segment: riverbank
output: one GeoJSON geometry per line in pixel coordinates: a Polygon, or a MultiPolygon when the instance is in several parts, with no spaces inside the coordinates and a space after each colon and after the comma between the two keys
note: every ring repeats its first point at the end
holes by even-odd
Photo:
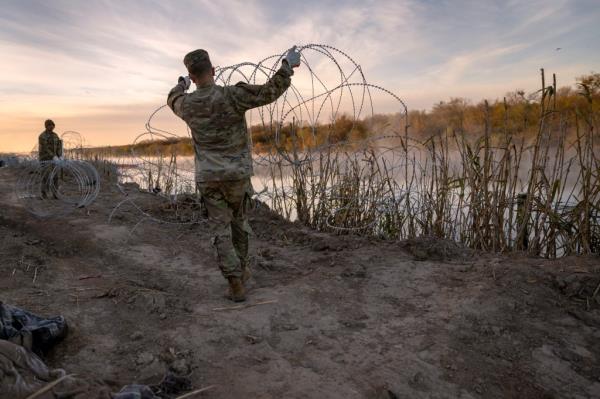
{"type": "MultiPolygon", "coordinates": [[[[146,221],[133,209],[124,207],[107,223],[113,208],[124,198],[122,192],[106,181],[95,203],[60,219],[37,220],[21,207],[14,194],[15,172],[4,167],[0,171],[0,256],[0,300],[42,315],[64,315],[70,325],[70,335],[45,358],[50,367],[61,367],[72,373],[99,379],[114,389],[132,382],[157,383],[168,366],[189,375],[195,387],[216,385],[202,397],[295,398],[590,398],[600,396],[600,302],[600,259],[596,256],[564,258],[552,261],[518,255],[502,256],[464,249],[450,242],[428,239],[390,241],[322,233],[285,221],[262,206],[252,212],[250,222],[255,233],[251,249],[253,274],[246,306],[239,307],[223,298],[226,285],[217,268],[206,225],[161,225],[146,221]]],[[[152,195],[131,190],[128,195],[153,202],[152,195]]]]}

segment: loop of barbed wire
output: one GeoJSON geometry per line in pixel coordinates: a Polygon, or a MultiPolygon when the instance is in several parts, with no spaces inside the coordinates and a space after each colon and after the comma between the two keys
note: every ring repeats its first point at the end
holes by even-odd
{"type": "Polygon", "coordinates": [[[78,208],[84,208],[92,204],[98,195],[100,188],[100,177],[95,167],[87,162],[79,160],[55,159],[57,160],[42,161],[30,160],[20,165],[22,169],[18,177],[15,188],[17,198],[29,212],[41,218],[65,216],[78,208]]]}
{"type": "MultiPolygon", "coordinates": [[[[290,206],[296,199],[293,184],[290,178],[294,168],[312,168],[324,154],[335,152],[342,157],[345,151],[360,152],[377,146],[383,155],[396,153],[409,145],[404,134],[407,127],[407,106],[401,98],[384,87],[368,82],[360,64],[344,51],[328,45],[311,43],[297,46],[302,55],[301,66],[296,73],[308,73],[309,79],[303,79],[304,86],[299,86],[292,78],[292,85],[277,101],[246,113],[249,127],[259,126],[268,137],[266,149],[264,143],[254,143],[253,159],[255,170],[267,173],[270,183],[256,188],[255,198],[272,205],[277,196],[283,196],[290,206]],[[343,128],[349,132],[355,131],[362,119],[376,116],[373,92],[379,92],[395,102],[397,113],[397,126],[379,126],[383,131],[364,137],[339,140],[329,136],[340,119],[345,118],[350,122],[343,128]],[[308,137],[298,137],[295,130],[308,131],[308,137]],[[307,139],[313,144],[300,143],[307,139]],[[299,142],[294,144],[289,148],[290,141],[299,142]],[[272,174],[282,172],[277,178],[272,174]]],[[[162,105],[151,113],[145,125],[145,131],[136,137],[133,143],[131,157],[120,170],[120,183],[135,182],[147,192],[159,197],[176,209],[181,196],[195,192],[195,170],[193,161],[182,159],[181,155],[159,151],[151,155],[137,150],[142,143],[159,141],[173,143],[185,137],[193,140],[188,127],[186,136],[158,127],[156,120],[163,112],[171,113],[166,105],[162,105]]],[[[274,75],[285,55],[285,51],[254,62],[244,62],[229,66],[215,68],[215,83],[226,86],[242,81],[251,84],[262,84],[274,75]]],[[[332,207],[326,224],[330,228],[344,230],[363,230],[365,226],[337,226],[333,219],[350,205],[342,204],[336,207],[336,196],[340,190],[339,183],[333,183],[322,189],[330,196],[332,207]]],[[[194,223],[198,221],[165,218],[163,213],[132,204],[145,220],[181,224],[194,223]]],[[[408,162],[405,158],[392,156],[389,167],[390,173],[400,168],[399,161],[408,162]]],[[[383,198],[375,209],[384,212],[392,198],[383,198]]],[[[134,200],[128,199],[117,206],[116,210],[134,200]]],[[[319,177],[321,171],[312,170],[312,178],[319,177]]],[[[293,211],[287,215],[294,219],[293,211]]],[[[260,179],[255,177],[255,186],[260,179]]]]}

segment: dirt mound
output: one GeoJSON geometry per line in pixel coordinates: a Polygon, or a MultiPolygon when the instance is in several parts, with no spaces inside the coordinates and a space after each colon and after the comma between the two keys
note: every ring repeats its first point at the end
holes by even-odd
{"type": "Polygon", "coordinates": [[[469,256],[473,254],[473,251],[456,242],[446,239],[430,236],[423,236],[421,237],[400,241],[401,247],[411,254],[415,260],[422,261],[432,260],[437,261],[457,261],[459,262],[467,260],[469,256]]]}

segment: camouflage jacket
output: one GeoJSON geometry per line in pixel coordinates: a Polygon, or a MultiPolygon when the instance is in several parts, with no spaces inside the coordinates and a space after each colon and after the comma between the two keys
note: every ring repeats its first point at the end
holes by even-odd
{"type": "Polygon", "coordinates": [[[44,131],[39,135],[38,144],[38,160],[43,161],[52,160],[54,156],[58,157],[62,156],[62,142],[57,134],[53,132],[49,131],[44,131]]]}
{"type": "Polygon", "coordinates": [[[214,84],[198,87],[196,91],[186,94],[181,84],[176,86],[169,93],[167,103],[174,113],[185,121],[191,130],[195,148],[196,182],[239,180],[253,175],[250,139],[245,118],[245,111],[271,103],[284,93],[290,85],[293,72],[289,67],[283,66],[263,85],[253,85],[241,82],[233,86],[221,86],[214,84]]]}

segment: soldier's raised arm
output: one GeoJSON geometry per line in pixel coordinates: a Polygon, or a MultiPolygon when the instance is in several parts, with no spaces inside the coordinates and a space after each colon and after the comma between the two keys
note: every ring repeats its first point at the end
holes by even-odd
{"type": "Polygon", "coordinates": [[[183,104],[185,97],[185,91],[190,87],[191,83],[190,78],[186,76],[184,77],[180,77],[177,85],[171,89],[168,95],[167,103],[174,113],[181,118],[183,118],[183,104]]]}
{"type": "Polygon", "coordinates": [[[268,104],[274,101],[286,91],[290,86],[294,68],[300,66],[300,54],[294,45],[288,52],[282,62],[282,64],[278,71],[263,85],[253,85],[242,82],[238,83],[234,86],[226,87],[226,94],[235,107],[241,112],[268,104]]]}

